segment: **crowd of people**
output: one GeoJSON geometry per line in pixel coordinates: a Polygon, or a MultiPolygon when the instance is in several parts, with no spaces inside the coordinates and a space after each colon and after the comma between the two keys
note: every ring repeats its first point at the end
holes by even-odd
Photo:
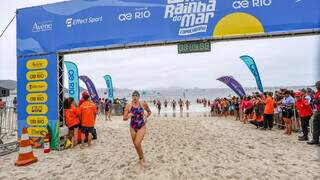
{"type": "Polygon", "coordinates": [[[0,99],[0,110],[4,110],[4,109],[9,107],[13,108],[15,114],[17,112],[17,108],[18,102],[16,97],[14,97],[13,101],[12,99],[12,103],[11,107],[9,103],[9,106],[6,101],[1,98],[0,99]]]}
{"type": "Polygon", "coordinates": [[[99,102],[95,102],[91,101],[88,92],[84,91],[80,100],[78,104],[75,102],[74,98],[70,97],[69,98],[65,98],[64,103],[64,116],[66,124],[69,130],[69,138],[71,141],[71,148],[77,145],[79,141],[78,138],[80,133],[81,144],[80,148],[84,148],[84,142],[87,141],[89,146],[91,145],[92,139],[95,139],[96,135],[96,131],[94,127],[96,119],[98,114],[101,113],[105,115],[105,120],[111,121],[112,101],[108,99],[99,99],[99,102]]]}
{"type": "Polygon", "coordinates": [[[210,107],[210,112],[212,116],[217,116],[221,117],[234,116],[236,121],[237,120],[245,124],[250,123],[262,130],[272,130],[274,123],[284,130],[286,135],[291,135],[293,131],[299,132],[300,128],[302,131],[302,136],[299,136],[299,141],[309,141],[309,121],[313,116],[313,129],[312,140],[306,143],[313,145],[314,144],[319,144],[320,118],[320,80],[316,84],[316,92],[309,88],[300,90],[295,92],[287,89],[281,89],[274,92],[268,92],[262,93],[256,92],[251,95],[245,96],[240,98],[236,97],[222,98],[218,98],[212,101],[205,99],[197,99],[197,103],[201,104],[205,107],[210,107]]]}
{"type": "MultiPolygon", "coordinates": [[[[179,110],[181,114],[186,106],[186,110],[189,110],[191,104],[189,100],[188,99],[186,100],[185,101],[180,98],[177,102],[175,99],[174,99],[170,101],[166,100],[163,101],[163,104],[164,108],[168,108],[168,105],[170,105],[172,109],[173,113],[174,112],[176,111],[176,107],[179,106],[179,110]]],[[[158,99],[159,100],[154,100],[152,101],[154,105],[154,107],[155,105],[158,111],[158,115],[160,115],[162,107],[162,104],[160,100],[158,99]]]]}

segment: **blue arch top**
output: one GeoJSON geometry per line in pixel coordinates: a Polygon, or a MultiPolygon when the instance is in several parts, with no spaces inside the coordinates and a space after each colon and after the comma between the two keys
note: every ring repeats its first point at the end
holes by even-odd
{"type": "MultiPolygon", "coordinates": [[[[183,40],[206,39],[210,39],[218,36],[213,33],[219,22],[222,24],[222,30],[228,31],[228,27],[223,25],[225,16],[239,12],[248,14],[257,19],[258,24],[245,24],[240,29],[237,35],[248,35],[258,27],[262,25],[265,33],[290,33],[298,31],[319,31],[320,27],[320,0],[314,0],[206,0],[196,0],[192,1],[182,0],[75,0],[65,2],[27,8],[17,10],[17,52],[18,56],[25,55],[56,52],[119,46],[126,45],[138,45],[148,43],[173,42],[183,40]]],[[[235,14],[233,21],[231,18],[231,23],[235,23],[237,17],[235,14]]]]}

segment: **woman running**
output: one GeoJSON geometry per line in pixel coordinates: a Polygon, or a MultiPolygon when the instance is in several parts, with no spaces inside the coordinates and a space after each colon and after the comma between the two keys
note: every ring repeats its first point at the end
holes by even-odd
{"type": "Polygon", "coordinates": [[[130,126],[130,132],[134,146],[139,157],[139,162],[142,169],[144,166],[144,159],[143,152],[141,144],[144,137],[146,131],[146,127],[145,125],[147,122],[148,117],[150,117],[151,113],[151,111],[147,103],[140,103],[139,99],[140,95],[138,91],[134,91],[132,94],[132,103],[128,103],[125,108],[123,118],[124,121],[126,121],[130,118],[131,119],[130,126]],[[146,111],[147,113],[144,112],[146,111]]]}

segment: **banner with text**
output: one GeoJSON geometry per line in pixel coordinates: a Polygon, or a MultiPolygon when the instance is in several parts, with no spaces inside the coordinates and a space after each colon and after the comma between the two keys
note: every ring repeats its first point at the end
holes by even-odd
{"type": "Polygon", "coordinates": [[[58,130],[58,100],[57,65],[57,54],[50,54],[52,55],[35,56],[19,58],[17,62],[17,77],[18,83],[17,87],[18,91],[17,95],[18,99],[18,138],[21,138],[22,129],[27,127],[29,136],[35,138],[43,138],[49,131],[51,138],[51,148],[56,149],[58,146],[59,139],[58,130]]]}
{"type": "Polygon", "coordinates": [[[125,45],[135,45],[202,39],[211,39],[215,37],[242,36],[281,33],[290,34],[294,32],[320,31],[320,0],[314,0],[201,0],[88,0],[77,0],[21,9],[17,10],[17,54],[20,55],[99,48],[124,46],[125,45]]]}

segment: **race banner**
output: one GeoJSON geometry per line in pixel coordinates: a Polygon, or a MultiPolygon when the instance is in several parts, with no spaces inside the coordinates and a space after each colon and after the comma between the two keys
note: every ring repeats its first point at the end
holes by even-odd
{"type": "Polygon", "coordinates": [[[17,55],[21,55],[54,52],[75,51],[102,48],[121,47],[150,44],[219,38],[242,37],[248,37],[256,35],[291,34],[299,32],[318,32],[320,28],[320,0],[191,0],[89,0],[77,0],[26,8],[17,10],[17,55]]]}
{"type": "Polygon", "coordinates": [[[234,91],[237,95],[241,97],[246,95],[246,94],[243,88],[239,82],[235,80],[232,76],[223,76],[217,79],[218,80],[224,83],[234,91]]]}
{"type": "Polygon", "coordinates": [[[112,79],[110,75],[105,75],[104,78],[107,85],[108,91],[108,99],[113,100],[113,88],[112,79]]]}
{"type": "Polygon", "coordinates": [[[47,133],[50,133],[51,141],[50,145],[52,149],[57,149],[59,144],[59,134],[58,111],[58,92],[57,66],[57,54],[48,54],[50,55],[24,57],[17,60],[17,78],[18,82],[17,85],[18,93],[17,91],[18,107],[18,118],[17,122],[18,128],[18,138],[21,138],[22,130],[23,128],[27,128],[29,136],[33,142],[41,142],[47,133]]]}
{"type": "Polygon", "coordinates": [[[77,104],[78,103],[80,98],[79,97],[80,92],[79,91],[79,82],[78,69],[75,63],[67,61],[63,62],[65,63],[67,71],[68,81],[68,91],[69,97],[75,98],[74,99],[77,104]]]}
{"type": "Polygon", "coordinates": [[[240,57],[240,58],[247,66],[253,75],[256,81],[257,86],[260,92],[263,93],[264,91],[261,80],[259,72],[256,64],[253,58],[249,56],[245,55],[243,56],[240,57]]]}
{"type": "Polygon", "coordinates": [[[99,101],[99,96],[93,83],[89,77],[84,75],[80,76],[79,75],[79,79],[81,79],[85,84],[87,88],[92,101],[96,103],[100,102],[99,101]]]}

